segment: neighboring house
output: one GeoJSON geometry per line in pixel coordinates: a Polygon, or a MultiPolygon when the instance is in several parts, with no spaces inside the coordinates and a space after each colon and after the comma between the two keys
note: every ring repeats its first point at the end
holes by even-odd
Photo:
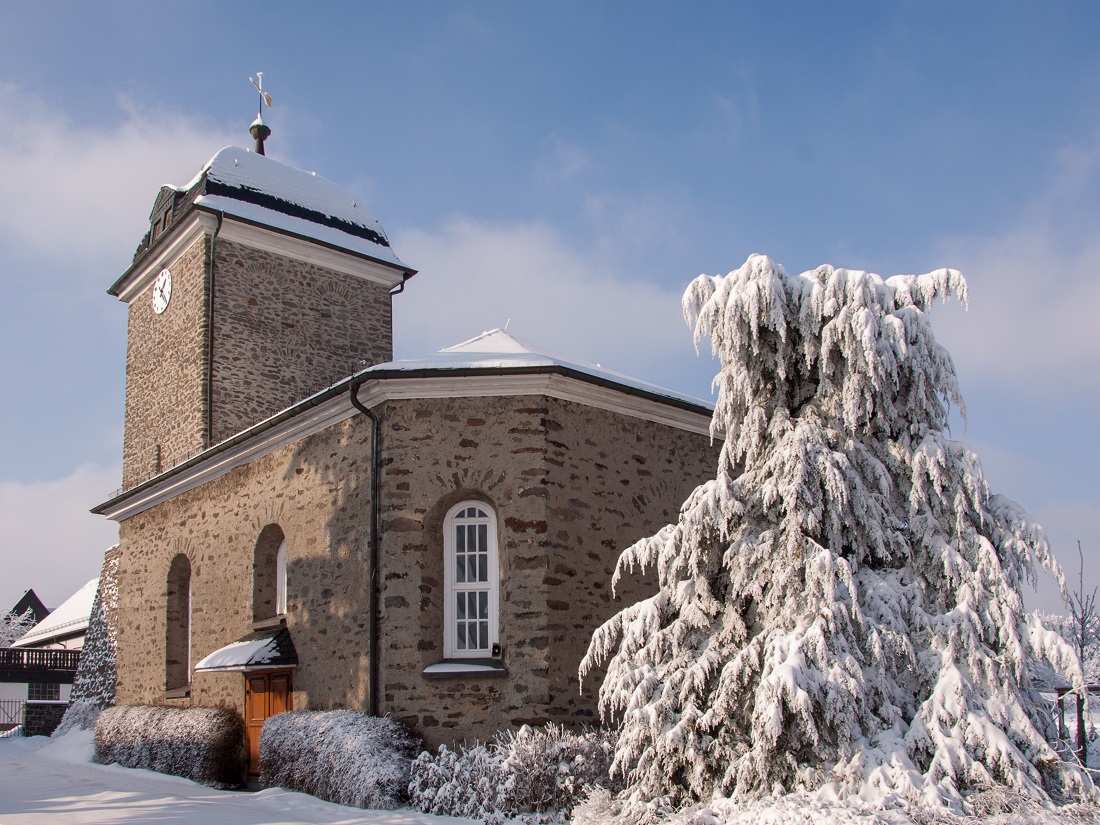
{"type": "Polygon", "coordinates": [[[90,581],[8,648],[0,649],[0,730],[24,723],[24,703],[48,705],[68,703],[99,581],[98,577],[90,581]]]}
{"type": "Polygon", "coordinates": [[[49,615],[50,611],[42,602],[33,589],[28,589],[12,609],[10,613],[21,617],[29,610],[31,614],[34,624],[39,623],[49,615]]]}
{"type": "MultiPolygon", "coordinates": [[[[711,410],[705,404],[585,363],[562,359],[497,329],[420,360],[392,360],[391,300],[415,273],[396,256],[380,226],[355,197],[320,177],[240,148],[220,151],[186,187],[163,187],[132,265],[109,291],[130,305],[122,491],[93,510],[119,522],[117,702],[236,706],[247,718],[254,758],[263,719],[284,709],[349,707],[399,718],[430,744],[487,738],[499,728],[525,723],[597,721],[593,684],[579,691],[577,667],[593,628],[615,612],[609,581],[620,550],[676,518],[681,501],[714,469],[718,450],[708,433],[711,410]]],[[[621,583],[620,596],[634,600],[651,592],[640,574],[621,583]]]]}

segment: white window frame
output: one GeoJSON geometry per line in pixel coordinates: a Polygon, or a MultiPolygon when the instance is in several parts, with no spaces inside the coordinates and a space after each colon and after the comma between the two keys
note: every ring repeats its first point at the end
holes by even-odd
{"type": "Polygon", "coordinates": [[[497,527],[497,519],[494,509],[480,500],[463,501],[451,508],[444,521],[444,657],[450,659],[487,658],[491,655],[492,647],[499,642],[499,592],[500,580],[497,527]],[[459,649],[457,596],[473,592],[483,592],[487,594],[488,639],[484,647],[472,649],[459,649]],[[457,530],[459,525],[486,525],[485,545],[487,581],[471,582],[459,582],[456,562],[458,545],[457,530]],[[463,514],[469,508],[477,508],[484,516],[471,518],[463,514]]]}

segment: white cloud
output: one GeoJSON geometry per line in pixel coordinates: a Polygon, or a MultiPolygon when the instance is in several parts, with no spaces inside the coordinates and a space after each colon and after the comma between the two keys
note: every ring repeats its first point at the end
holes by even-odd
{"type": "Polygon", "coordinates": [[[631,279],[620,271],[621,264],[609,256],[577,247],[559,231],[544,224],[493,224],[455,217],[438,230],[408,229],[393,233],[396,249],[414,250],[419,273],[394,302],[395,347],[398,357],[410,357],[435,351],[511,321],[508,331],[565,356],[598,363],[605,367],[696,395],[707,394],[713,372],[708,359],[695,358],[690,334],[681,317],[680,294],[645,281],[631,279]]]}
{"type": "Polygon", "coordinates": [[[936,257],[963,271],[970,286],[970,312],[949,308],[935,310],[938,335],[955,356],[963,376],[995,382],[1028,397],[1038,390],[1066,395],[1096,394],[1095,365],[1100,357],[1100,336],[1097,332],[1096,308],[1100,306],[1100,238],[1094,230],[1100,223],[1100,209],[1091,197],[1100,182],[1100,140],[1093,145],[1070,147],[1059,154],[1058,167],[1045,190],[1036,193],[1032,203],[1022,204],[1017,224],[990,237],[949,238],[940,244],[936,257]]]}
{"type": "Polygon", "coordinates": [[[552,185],[573,179],[590,165],[590,158],[584,149],[575,142],[563,139],[559,132],[555,131],[543,140],[543,154],[536,160],[535,169],[537,178],[545,185],[552,185]]]}
{"type": "Polygon", "coordinates": [[[27,588],[33,588],[49,607],[55,607],[90,579],[99,575],[104,551],[118,540],[116,523],[89,513],[89,508],[107,498],[121,478],[121,466],[105,467],[83,464],[61,479],[40,482],[0,481],[0,522],[4,525],[0,563],[0,611],[10,609],[27,588]]]}
{"type": "Polygon", "coordinates": [[[0,197],[0,236],[9,249],[24,248],[42,260],[65,263],[86,262],[88,255],[116,260],[134,249],[147,228],[148,213],[159,188],[163,183],[185,184],[218,149],[240,138],[178,113],[141,109],[121,99],[116,120],[110,124],[75,124],[69,116],[10,84],[0,83],[0,197]]]}

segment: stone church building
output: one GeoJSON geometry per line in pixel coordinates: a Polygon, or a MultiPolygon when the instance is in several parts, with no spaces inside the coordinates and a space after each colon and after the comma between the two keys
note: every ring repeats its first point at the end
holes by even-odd
{"type": "Polygon", "coordinates": [[[488,738],[496,729],[525,723],[597,721],[594,684],[580,690],[576,671],[593,629],[624,605],[650,594],[643,580],[628,582],[615,601],[609,588],[619,551],[675,519],[684,497],[714,470],[718,449],[708,434],[710,409],[700,402],[578,361],[566,361],[498,329],[418,360],[393,360],[391,307],[415,272],[397,257],[380,225],[356,198],[328,180],[266,157],[259,151],[224,148],[184,187],[162,187],[132,264],[108,291],[128,306],[123,490],[93,510],[120,523],[117,700],[120,704],[229,705],[246,715],[254,757],[265,718],[286,709],[352,708],[396,717],[430,744],[488,738]]]}

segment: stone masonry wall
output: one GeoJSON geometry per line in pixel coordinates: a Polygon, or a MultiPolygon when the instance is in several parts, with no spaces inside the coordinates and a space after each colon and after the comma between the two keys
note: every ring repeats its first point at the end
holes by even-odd
{"type": "MultiPolygon", "coordinates": [[[[276,523],[286,536],[288,589],[287,621],[301,661],[293,683],[295,708],[364,707],[367,695],[367,626],[369,591],[365,562],[369,527],[370,426],[364,416],[357,416],[121,522],[120,529],[118,664],[117,703],[124,704],[159,702],[165,689],[165,647],[167,575],[173,557],[182,552],[190,559],[192,603],[192,663],[249,632],[252,627],[252,565],[256,542],[265,526],[276,523]]],[[[244,682],[240,673],[196,674],[192,682],[192,703],[200,705],[230,705],[244,712],[244,682]]]]}
{"type": "Polygon", "coordinates": [[[622,578],[613,598],[611,580],[621,551],[678,519],[680,507],[696,487],[715,475],[721,443],[712,443],[709,437],[562,401],[551,401],[547,422],[547,504],[552,526],[546,537],[548,609],[550,715],[557,721],[599,723],[596,707],[603,669],[589,675],[583,686],[578,683],[578,669],[594,629],[621,610],[656,592],[656,575],[638,570],[622,578]]]}
{"type": "Polygon", "coordinates": [[[205,447],[207,400],[205,396],[206,333],[205,316],[207,239],[203,237],[196,241],[172,267],[172,294],[167,310],[158,316],[152,309],[152,284],[129,304],[123,472],[123,486],[129,488],[189,457],[205,447]]]}
{"type": "Polygon", "coordinates": [[[217,443],[366,366],[392,360],[391,298],[383,285],[221,239],[216,242],[214,286],[212,384],[212,441],[217,443]]]}
{"type": "MultiPolygon", "coordinates": [[[[594,691],[577,692],[576,669],[593,628],[630,601],[648,594],[646,581],[629,583],[623,601],[610,601],[610,577],[620,549],[672,520],[689,491],[712,473],[717,448],[707,438],[567,402],[537,397],[397,400],[380,405],[381,513],[380,710],[406,723],[430,745],[486,738],[498,729],[527,722],[595,720],[594,691]],[[422,670],[443,658],[443,520],[450,507],[469,498],[487,503],[497,512],[500,559],[500,635],[508,676],[501,678],[427,679],[422,670]]],[[[185,552],[192,566],[192,662],[247,633],[251,627],[252,562],[255,543],[266,525],[279,524],[288,545],[288,625],[301,661],[293,679],[295,709],[366,708],[368,693],[370,421],[361,414],[122,522],[121,535],[117,701],[123,705],[158,701],[164,690],[165,605],[168,570],[174,555],[185,552]]],[[[191,702],[204,705],[227,704],[243,710],[244,683],[240,673],[194,676],[191,702]]]]}
{"type": "Polygon", "coordinates": [[[596,722],[595,684],[579,694],[576,671],[593,629],[623,607],[650,594],[653,586],[640,577],[625,583],[618,603],[610,600],[610,580],[620,549],[674,520],[686,495],[714,472],[717,450],[709,438],[556,399],[518,397],[510,398],[418,400],[387,405],[381,411],[383,480],[382,514],[382,710],[404,722],[430,745],[489,737],[497,729],[522,724],[596,722]],[[452,506],[465,499],[485,501],[497,510],[500,557],[500,635],[508,677],[426,679],[422,670],[443,659],[443,519],[452,506]]]}

